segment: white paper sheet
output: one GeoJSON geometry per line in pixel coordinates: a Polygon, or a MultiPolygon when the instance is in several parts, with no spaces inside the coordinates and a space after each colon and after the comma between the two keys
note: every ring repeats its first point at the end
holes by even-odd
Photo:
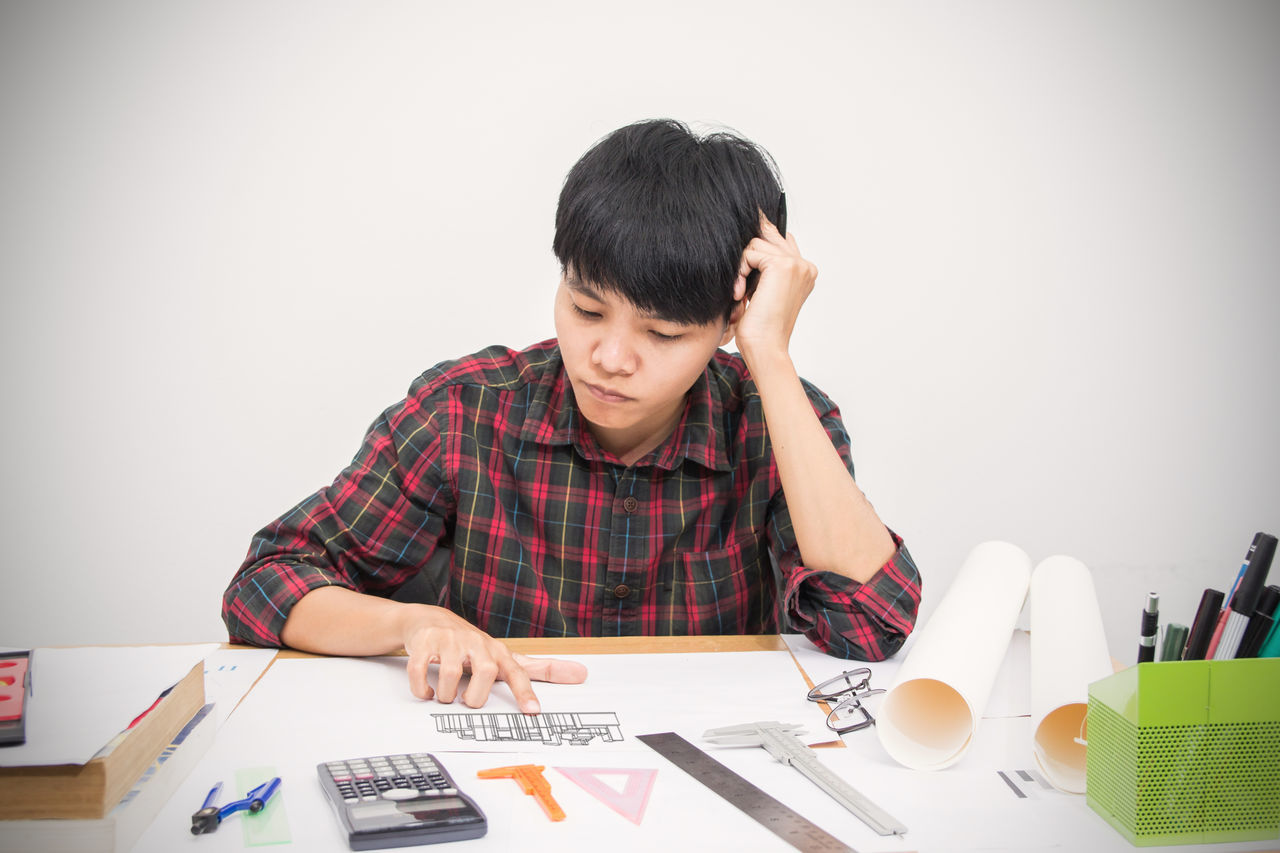
{"type": "MultiPolygon", "coordinates": [[[[626,740],[621,743],[550,747],[539,744],[474,744],[437,732],[431,713],[469,712],[467,707],[419,701],[408,692],[404,658],[277,659],[220,731],[215,746],[170,801],[138,847],[138,851],[175,851],[191,843],[190,817],[216,782],[230,783],[241,767],[273,766],[281,776],[294,849],[316,851],[348,849],[317,783],[315,766],[322,761],[396,752],[427,751],[435,754],[489,815],[493,827],[485,840],[466,842],[466,850],[590,849],[607,837],[610,850],[688,849],[691,844],[729,844],[751,850],[791,850],[636,739],[634,735],[672,731],[697,744],[706,729],[764,719],[803,723],[813,733],[825,732],[822,710],[805,698],[807,687],[789,652],[782,652],[573,656],[588,668],[588,680],[582,685],[534,684],[545,712],[612,711],[618,714],[626,740]],[[660,768],[645,820],[636,826],[551,769],[557,766],[660,768]],[[570,817],[561,824],[552,824],[514,782],[475,780],[475,769],[527,763],[546,765],[555,796],[570,817]]],[[[202,852],[243,849],[239,828],[230,825],[194,841],[202,852]]],[[[515,703],[500,684],[482,713],[514,713],[515,703]]],[[[801,785],[813,786],[788,767],[801,785]]],[[[224,787],[222,803],[233,795],[224,787]]]]}
{"type": "Polygon", "coordinates": [[[1084,793],[1086,788],[1085,746],[1075,739],[1083,739],[1089,683],[1113,674],[1101,614],[1090,572],[1081,561],[1065,556],[1053,556],[1041,562],[1033,572],[1030,587],[1031,619],[1031,686],[1034,753],[1039,766],[1051,783],[1065,792],[1084,793]]]}
{"type": "MultiPolygon", "coordinates": [[[[535,762],[544,766],[553,797],[566,813],[564,821],[550,822],[532,797],[523,793],[516,782],[505,779],[483,780],[475,776],[480,769],[531,763],[528,753],[433,752],[464,792],[473,799],[488,818],[488,832],[483,838],[413,849],[489,853],[520,851],[608,851],[612,853],[645,853],[702,849],[795,853],[792,847],[651,750],[646,753],[579,753],[535,762]],[[636,825],[557,772],[556,766],[598,766],[602,756],[620,768],[658,771],[641,824],[636,825]]],[[[255,819],[242,812],[227,819],[216,833],[195,837],[190,834],[191,816],[215,782],[231,779],[244,764],[228,753],[210,757],[174,795],[134,849],[134,853],[242,853],[246,850],[304,851],[308,853],[351,853],[342,830],[318,783],[312,755],[285,757],[271,765],[283,780],[279,795],[286,811],[291,843],[260,848],[246,847],[241,823],[255,819]]],[[[226,803],[226,786],[221,801],[226,803]]]]}
{"type": "Polygon", "coordinates": [[[26,743],[0,750],[0,767],[83,764],[155,702],[160,693],[177,683],[203,658],[218,647],[215,643],[195,645],[124,647],[39,648],[34,651],[31,666],[32,687],[26,717],[26,743]]]}
{"type": "MultiPolygon", "coordinates": [[[[760,750],[718,750],[714,757],[861,853],[1004,851],[1011,853],[1134,853],[1135,848],[1090,808],[1084,798],[1061,792],[1035,779],[1025,781],[1019,773],[1033,776],[1037,771],[1027,746],[1031,734],[1030,716],[984,719],[962,764],[940,773],[906,769],[886,757],[870,731],[845,737],[846,749],[818,750],[820,761],[908,827],[907,834],[897,838],[877,835],[829,797],[760,750]],[[1011,777],[1024,795],[1020,797],[998,773],[1011,777]]],[[[1219,853],[1276,849],[1275,841],[1246,844],[1140,848],[1144,851],[1219,853]]]]}
{"type": "Polygon", "coordinates": [[[963,758],[984,712],[1026,595],[1030,576],[1030,558],[1020,548],[1005,542],[986,542],[973,549],[929,622],[918,630],[919,635],[882,704],[876,727],[883,747],[895,760],[912,769],[942,769],[963,758]]]}
{"type": "Polygon", "coordinates": [[[205,658],[205,692],[206,702],[215,704],[214,714],[217,726],[221,726],[260,676],[272,662],[277,653],[275,649],[217,649],[205,658]]]}
{"type": "Polygon", "coordinates": [[[314,754],[317,743],[330,743],[353,754],[427,749],[502,752],[557,753],[566,749],[649,749],[633,739],[638,734],[670,730],[674,719],[683,737],[700,737],[706,729],[764,719],[801,723],[814,733],[825,731],[822,709],[806,700],[807,687],[789,652],[783,651],[705,654],[586,655],[572,657],[588,667],[587,682],[577,685],[533,683],[545,714],[616,713],[625,741],[608,744],[595,740],[584,747],[547,746],[538,742],[476,742],[438,731],[435,714],[505,715],[519,712],[505,684],[497,684],[483,709],[416,699],[409,691],[404,657],[296,659],[276,659],[224,727],[247,754],[271,755],[294,749],[314,754]],[[335,729],[334,720],[346,721],[346,729],[335,729]]]}
{"type": "MultiPolygon", "coordinates": [[[[215,834],[193,837],[189,820],[215,782],[231,783],[240,768],[266,765],[283,778],[281,794],[292,842],[272,849],[315,853],[348,853],[346,842],[317,782],[315,764],[327,759],[420,749],[433,752],[488,816],[491,828],[486,838],[440,847],[470,851],[636,851],[710,849],[789,852],[791,848],[651,750],[560,749],[539,754],[459,751],[434,736],[422,718],[434,703],[419,703],[417,716],[380,709],[401,703],[403,669],[369,661],[277,661],[220,731],[211,751],[176,792],[134,850],[138,853],[241,853],[246,849],[241,822],[254,819],[242,813],[231,817],[215,834]],[[657,769],[657,776],[643,821],[637,826],[555,772],[557,766],[657,769]],[[513,781],[475,779],[478,769],[526,763],[544,764],[553,795],[566,811],[567,819],[553,824],[513,781]],[[387,677],[359,677],[360,695],[344,698],[351,670],[327,664],[368,663],[387,677]],[[285,679],[275,679],[277,665],[321,663],[308,674],[282,667],[285,679]]],[[[763,749],[718,747],[693,740],[715,758],[859,851],[987,850],[1119,853],[1133,849],[1079,798],[1036,785],[1019,799],[997,773],[1031,769],[1029,716],[985,720],[961,768],[942,774],[905,770],[888,758],[870,730],[846,738],[847,749],[819,749],[820,760],[909,826],[901,839],[878,837],[800,774],[772,759],[763,749]]],[[[618,673],[654,671],[643,658],[670,658],[676,666],[657,667],[665,676],[645,704],[669,704],[653,731],[686,730],[685,715],[708,713],[692,704],[710,697],[736,696],[744,717],[764,712],[754,694],[791,694],[801,679],[770,663],[760,666],[760,677],[744,687],[737,680],[748,666],[720,654],[580,656],[596,680],[612,682],[618,673]],[[691,691],[680,692],[685,680],[696,684],[691,691]]],[[[1274,841],[1254,844],[1197,846],[1197,853],[1275,848],[1274,841]]],[[[542,687],[544,705],[562,700],[551,684],[542,687]]],[[[234,795],[225,786],[220,803],[234,795]]]]}
{"type": "Polygon", "coordinates": [[[823,763],[907,826],[907,833],[899,838],[879,836],[821,793],[810,793],[790,782],[783,773],[793,771],[746,754],[735,759],[717,756],[771,794],[831,832],[860,853],[1003,851],[1014,853],[1053,851],[1057,853],[1132,853],[1136,850],[1187,853],[1238,853],[1249,850],[1275,850],[1276,842],[1149,848],[1135,848],[1089,807],[1085,799],[1017,776],[1019,770],[1034,772],[1026,746],[1030,721],[1026,717],[984,720],[979,738],[994,738],[1013,747],[1022,758],[991,767],[974,765],[967,757],[963,765],[938,774],[897,767],[878,767],[859,760],[850,750],[827,750],[820,757],[823,763]],[[1000,769],[1012,778],[1025,796],[1019,797],[998,773],[1000,769]]]}

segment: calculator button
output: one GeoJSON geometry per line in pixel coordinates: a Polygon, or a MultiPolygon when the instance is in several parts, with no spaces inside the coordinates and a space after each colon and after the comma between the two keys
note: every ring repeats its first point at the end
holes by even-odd
{"type": "Polygon", "coordinates": [[[403,800],[416,799],[420,796],[417,791],[412,789],[392,788],[383,792],[382,798],[392,800],[403,800]]]}

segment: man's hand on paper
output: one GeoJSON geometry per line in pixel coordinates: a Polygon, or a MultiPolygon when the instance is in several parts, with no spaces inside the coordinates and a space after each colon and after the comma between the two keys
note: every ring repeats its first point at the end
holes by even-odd
{"type": "Polygon", "coordinates": [[[529,714],[539,713],[540,705],[532,687],[532,680],[554,683],[582,683],[588,673],[581,663],[557,659],[535,658],[513,653],[501,642],[449,611],[438,607],[417,609],[416,617],[406,625],[404,647],[409,657],[407,672],[412,693],[425,700],[435,699],[443,703],[451,703],[458,698],[463,673],[470,673],[470,680],[460,697],[467,707],[478,708],[485,705],[495,681],[507,682],[521,712],[529,714]],[[428,670],[431,663],[438,664],[436,688],[432,688],[428,682],[428,670]]]}

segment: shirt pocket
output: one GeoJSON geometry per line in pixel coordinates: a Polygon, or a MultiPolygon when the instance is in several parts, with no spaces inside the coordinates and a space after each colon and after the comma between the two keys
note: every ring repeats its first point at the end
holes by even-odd
{"type": "MultiPolygon", "coordinates": [[[[675,588],[672,593],[675,602],[684,601],[683,634],[752,634],[776,631],[776,590],[767,552],[757,538],[744,538],[718,550],[680,554],[675,567],[675,588]]],[[[674,622],[683,621],[678,613],[674,622]]]]}

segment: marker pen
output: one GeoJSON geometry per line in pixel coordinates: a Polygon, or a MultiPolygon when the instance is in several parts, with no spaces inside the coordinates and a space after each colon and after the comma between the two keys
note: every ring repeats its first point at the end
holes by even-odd
{"type": "Polygon", "coordinates": [[[1153,592],[1148,594],[1147,601],[1141,620],[1137,663],[1155,661],[1155,646],[1159,620],[1158,611],[1159,595],[1153,592]]]}
{"type": "Polygon", "coordinates": [[[1160,661],[1181,661],[1188,634],[1188,626],[1176,623],[1169,623],[1165,629],[1165,637],[1162,645],[1160,661]]]}
{"type": "Polygon", "coordinates": [[[1263,643],[1274,624],[1273,615],[1280,600],[1280,589],[1275,586],[1267,586],[1260,594],[1258,604],[1248,623],[1235,656],[1237,659],[1257,657],[1263,643]]]}
{"type": "Polygon", "coordinates": [[[1215,589],[1205,589],[1191,630],[1183,656],[1183,660],[1202,660],[1206,658],[1207,651],[1224,597],[1223,592],[1215,589]]]}
{"type": "Polygon", "coordinates": [[[1246,558],[1246,570],[1228,609],[1223,612],[1227,614],[1221,637],[1213,654],[1213,660],[1228,660],[1235,657],[1250,617],[1254,613],[1274,555],[1277,542],[1276,537],[1260,531],[1254,538],[1246,558]]]}
{"type": "Polygon", "coordinates": [[[1258,657],[1269,658],[1273,658],[1280,657],[1280,625],[1274,623],[1269,634],[1259,650],[1258,657]]]}

